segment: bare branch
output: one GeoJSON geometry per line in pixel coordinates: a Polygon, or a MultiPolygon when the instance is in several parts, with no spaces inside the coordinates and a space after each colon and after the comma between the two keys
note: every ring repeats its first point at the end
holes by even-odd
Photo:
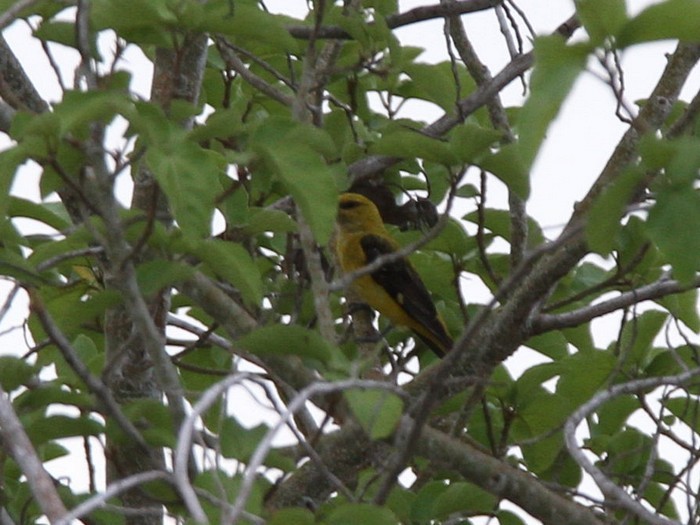
{"type": "Polygon", "coordinates": [[[584,419],[604,404],[618,396],[626,394],[650,391],[660,386],[671,385],[683,386],[700,375],[700,368],[695,368],[676,375],[666,376],[635,380],[612,386],[608,390],[600,392],[576,410],[568,419],[564,427],[564,435],[567,448],[573,458],[594,480],[607,499],[608,503],[625,509],[631,512],[642,520],[653,525],[677,525],[679,523],[652,513],[645,507],[635,500],[621,487],[608,478],[602,471],[591,462],[577,442],[576,435],[576,429],[584,419]]]}
{"type": "Polygon", "coordinates": [[[595,515],[593,511],[575,502],[558,495],[533,476],[466,443],[430,427],[426,427],[416,446],[416,453],[428,459],[437,465],[455,470],[467,479],[490,493],[514,503],[543,523],[565,523],[569,525],[600,525],[606,522],[595,515]]]}
{"type": "Polygon", "coordinates": [[[247,467],[240,490],[236,498],[230,519],[232,523],[243,509],[251,492],[259,468],[272,447],[272,441],[280,430],[291,421],[293,414],[302,407],[311,398],[318,395],[325,395],[355,388],[387,390],[403,398],[406,393],[398,386],[388,382],[357,379],[350,379],[334,383],[320,382],[310,385],[303,390],[293,399],[288,403],[287,410],[281,414],[279,419],[274,426],[270,428],[252,455],[247,467]]]}
{"type": "Polygon", "coordinates": [[[627,292],[621,293],[618,297],[572,311],[559,314],[545,314],[541,315],[533,321],[533,334],[538,334],[549,331],[577,326],[609,313],[637,304],[644,301],[658,299],[666,296],[683,292],[700,287],[700,278],[696,278],[691,284],[684,284],[667,278],[663,278],[653,283],[627,292]]]}
{"type": "Polygon", "coordinates": [[[11,6],[0,15],[0,31],[6,27],[14,21],[21,11],[30,7],[39,2],[41,0],[19,0],[11,6]]]}
{"type": "Polygon", "coordinates": [[[232,387],[245,381],[255,381],[260,380],[254,374],[240,373],[231,376],[212,386],[203,393],[193,407],[191,411],[181,424],[174,456],[174,481],[187,508],[196,522],[201,523],[207,523],[207,518],[189,478],[188,465],[196,423],[205,411],[213,404],[217,402],[222,394],[232,387]]]}
{"type": "Polygon", "coordinates": [[[304,254],[304,258],[310,278],[315,310],[318,321],[319,330],[322,336],[325,340],[335,344],[336,340],[335,324],[330,305],[329,288],[322,266],[320,253],[317,248],[313,234],[307,222],[301,214],[301,210],[297,209],[298,214],[297,221],[301,246],[304,254]]]}
{"type": "Polygon", "coordinates": [[[35,113],[42,113],[48,109],[48,104],[43,100],[25,72],[24,69],[7,42],[4,37],[0,33],[0,96],[8,105],[17,110],[22,109],[27,109],[35,113]]]}
{"type": "MultiPolygon", "coordinates": [[[[493,99],[502,89],[531,68],[534,63],[534,54],[530,52],[518,56],[507,65],[489,82],[478,88],[474,93],[459,101],[457,115],[444,115],[421,130],[425,135],[438,137],[443,135],[459,124],[470,115],[493,99]]],[[[350,178],[353,183],[373,176],[401,161],[401,158],[378,155],[372,155],[357,161],[348,167],[350,178]]],[[[555,32],[568,39],[579,26],[577,18],[573,16],[561,24],[555,32]]]]}
{"type": "Polygon", "coordinates": [[[294,102],[294,97],[286,94],[251,71],[245,63],[241,60],[233,46],[224,38],[220,36],[215,39],[217,48],[228,65],[242,77],[245,81],[258,90],[287,107],[291,107],[294,102]]]}
{"type": "MultiPolygon", "coordinates": [[[[423,21],[450,16],[454,16],[486,10],[500,5],[503,0],[459,0],[446,5],[440,5],[420,6],[400,14],[386,16],[386,24],[390,30],[423,21]]],[[[321,26],[317,28],[306,26],[288,26],[287,29],[293,37],[303,39],[310,39],[314,33],[315,38],[330,39],[349,39],[353,37],[343,29],[336,26],[321,26]]]]}
{"type": "Polygon", "coordinates": [[[139,473],[109,484],[103,492],[97,494],[85,500],[79,505],[75,507],[52,525],[71,525],[75,520],[80,519],[94,511],[105,506],[108,500],[130,489],[149,482],[159,480],[172,481],[172,476],[165,472],[156,470],[139,473]]]}

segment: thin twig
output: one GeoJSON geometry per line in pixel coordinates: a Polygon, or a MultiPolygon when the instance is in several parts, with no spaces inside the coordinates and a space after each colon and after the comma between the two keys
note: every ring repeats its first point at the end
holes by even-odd
{"type": "Polygon", "coordinates": [[[0,15],[0,31],[6,27],[15,20],[17,16],[21,11],[30,7],[39,2],[39,0],[19,0],[11,6],[0,15]]]}
{"type": "MultiPolygon", "coordinates": [[[[172,482],[172,476],[166,472],[154,470],[138,473],[109,484],[103,492],[92,496],[68,512],[52,525],[70,525],[76,520],[80,519],[94,511],[104,507],[109,499],[114,497],[132,488],[152,481],[161,480],[172,482]]],[[[138,512],[143,512],[140,508],[138,512]]],[[[159,514],[162,512],[158,509],[159,514]]]]}
{"type": "Polygon", "coordinates": [[[608,504],[614,505],[627,510],[631,512],[642,520],[653,525],[678,525],[679,522],[654,514],[635,500],[621,487],[608,478],[588,457],[577,443],[576,430],[580,423],[604,404],[621,395],[649,391],[660,386],[669,385],[683,386],[700,375],[700,367],[675,375],[641,379],[615,385],[604,391],[598,393],[587,402],[578,408],[567,420],[564,426],[564,436],[567,449],[575,461],[591,476],[607,499],[608,504]]]}
{"type": "Polygon", "coordinates": [[[290,107],[294,104],[294,97],[283,92],[272,85],[251,71],[245,63],[240,58],[234,48],[230,46],[224,37],[219,36],[214,39],[218,49],[228,66],[238,73],[243,79],[256,89],[285,106],[290,107]]]}
{"type": "MultiPolygon", "coordinates": [[[[503,0],[460,0],[448,5],[438,5],[420,6],[403,13],[386,16],[385,25],[390,29],[394,29],[423,21],[450,16],[466,14],[490,9],[501,4],[503,0]]],[[[286,29],[294,38],[309,39],[314,34],[315,38],[343,40],[353,38],[348,32],[337,26],[321,26],[317,28],[306,26],[289,25],[286,29]]],[[[375,23],[368,23],[370,27],[375,23]]]]}
{"type": "Polygon", "coordinates": [[[236,498],[230,522],[233,523],[244,507],[248,499],[258,472],[257,472],[272,446],[272,442],[281,428],[287,425],[294,413],[298,410],[311,398],[317,395],[325,395],[355,388],[360,389],[376,389],[389,391],[401,397],[405,396],[403,390],[398,386],[388,382],[357,379],[350,379],[334,383],[320,382],[310,385],[298,393],[298,395],[288,403],[287,409],[284,413],[280,414],[280,418],[274,426],[270,428],[259,444],[248,463],[239,492],[236,498]]]}
{"type": "Polygon", "coordinates": [[[686,284],[666,278],[621,294],[615,298],[568,312],[557,314],[545,314],[541,315],[533,321],[533,335],[549,331],[577,326],[612,312],[637,304],[646,300],[658,299],[669,295],[676,294],[700,287],[700,278],[696,278],[693,282],[686,284]]]}

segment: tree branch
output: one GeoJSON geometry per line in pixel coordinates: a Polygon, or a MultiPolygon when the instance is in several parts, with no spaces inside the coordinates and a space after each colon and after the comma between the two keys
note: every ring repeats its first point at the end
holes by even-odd
{"type": "Polygon", "coordinates": [[[512,502],[545,524],[590,525],[602,525],[605,520],[596,516],[593,511],[575,502],[559,496],[533,476],[483,452],[474,447],[430,427],[426,427],[417,443],[416,452],[441,467],[457,471],[466,479],[490,493],[498,497],[512,502]]]}
{"type": "Polygon", "coordinates": [[[48,109],[48,105],[42,98],[29,78],[25,73],[24,69],[7,42],[4,37],[0,33],[0,97],[9,105],[16,110],[25,109],[35,113],[42,113],[48,109]]]}
{"type": "Polygon", "coordinates": [[[294,104],[294,97],[283,92],[260,77],[251,71],[248,67],[240,58],[232,45],[224,38],[220,36],[215,38],[217,48],[229,67],[239,74],[243,79],[256,89],[285,106],[290,107],[294,104]]]}
{"type": "Polygon", "coordinates": [[[660,386],[668,385],[683,386],[700,375],[700,367],[675,375],[635,380],[612,386],[607,390],[598,393],[587,402],[578,408],[567,420],[564,427],[564,436],[567,449],[573,458],[594,480],[602,492],[606,497],[609,504],[628,510],[642,520],[653,525],[678,525],[680,523],[652,513],[640,503],[632,499],[630,495],[610,479],[599,469],[595,466],[577,443],[576,434],[576,429],[586,417],[595,411],[605,403],[620,395],[650,391],[660,386]]]}
{"type": "Polygon", "coordinates": [[[647,300],[655,300],[666,296],[680,293],[700,287],[700,278],[696,278],[691,284],[684,284],[667,278],[663,278],[658,281],[627,292],[621,293],[618,297],[575,310],[559,314],[544,314],[537,317],[532,323],[532,334],[536,335],[548,331],[574,327],[615,311],[620,310],[647,300]]]}
{"type": "MultiPolygon", "coordinates": [[[[486,10],[500,5],[503,0],[460,0],[447,5],[440,5],[420,6],[402,13],[386,16],[385,23],[389,29],[394,29],[415,23],[448,16],[454,16],[486,10]]],[[[286,28],[293,37],[301,39],[311,39],[312,37],[324,39],[349,39],[354,38],[339,26],[321,26],[317,28],[306,26],[291,25],[286,28]]],[[[370,28],[375,23],[369,23],[370,28]]]]}
{"type": "MultiPolygon", "coordinates": [[[[493,79],[477,89],[474,93],[458,102],[456,114],[446,114],[422,129],[421,133],[434,137],[440,137],[461,123],[469,116],[486,104],[511,82],[531,68],[534,63],[534,54],[530,52],[516,57],[498,73],[493,79]]],[[[349,176],[351,183],[370,178],[400,162],[401,158],[378,155],[371,155],[355,162],[348,167],[349,176]]],[[[556,33],[568,39],[579,26],[577,19],[573,16],[557,28],[556,33]]]]}
{"type": "Polygon", "coordinates": [[[164,471],[147,471],[130,476],[109,484],[102,493],[98,493],[84,501],[72,509],[52,525],[71,525],[74,521],[82,518],[94,511],[105,506],[108,500],[130,489],[152,481],[160,480],[172,482],[172,476],[164,471]]]}

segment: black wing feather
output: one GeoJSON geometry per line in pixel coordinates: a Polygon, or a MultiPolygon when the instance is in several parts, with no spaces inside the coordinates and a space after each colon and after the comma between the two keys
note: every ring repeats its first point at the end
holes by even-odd
{"type": "MultiPolygon", "coordinates": [[[[378,284],[405,309],[408,314],[422,325],[447,347],[451,346],[451,338],[444,330],[431,297],[420,277],[412,266],[404,257],[383,265],[378,269],[371,273],[373,280],[378,284]]],[[[370,234],[363,237],[360,242],[368,264],[380,257],[395,251],[390,242],[379,236],[370,234]]],[[[422,337],[431,347],[435,346],[429,341],[422,337]]]]}

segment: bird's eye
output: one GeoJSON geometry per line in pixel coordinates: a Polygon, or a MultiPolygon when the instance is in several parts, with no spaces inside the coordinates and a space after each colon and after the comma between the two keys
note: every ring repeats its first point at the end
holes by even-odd
{"type": "Polygon", "coordinates": [[[339,203],[339,208],[342,209],[351,209],[356,207],[360,205],[360,203],[356,201],[344,201],[339,203]]]}

